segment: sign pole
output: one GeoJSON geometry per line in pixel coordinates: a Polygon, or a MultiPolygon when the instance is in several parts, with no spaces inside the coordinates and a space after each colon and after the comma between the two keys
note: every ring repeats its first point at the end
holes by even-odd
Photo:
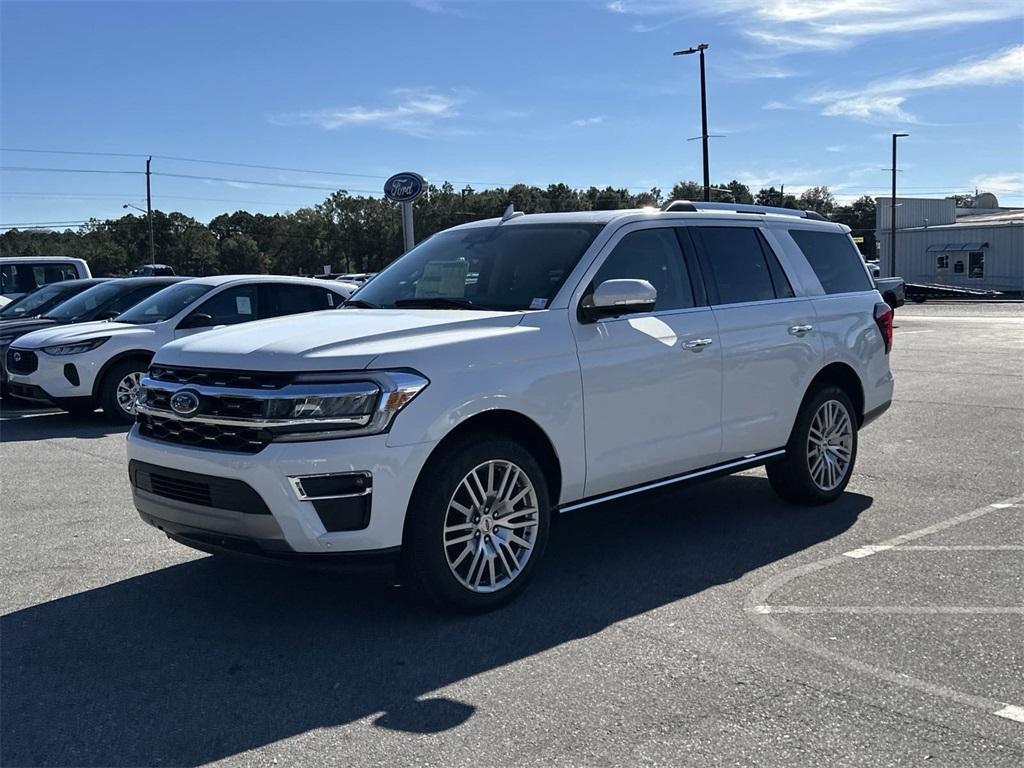
{"type": "Polygon", "coordinates": [[[406,252],[412,249],[415,244],[414,229],[413,204],[411,201],[401,202],[404,245],[404,251],[406,252]]]}
{"type": "Polygon", "coordinates": [[[387,199],[400,204],[402,221],[404,252],[408,252],[415,246],[413,201],[426,191],[426,180],[416,172],[403,172],[392,176],[384,184],[384,194],[387,199]]]}

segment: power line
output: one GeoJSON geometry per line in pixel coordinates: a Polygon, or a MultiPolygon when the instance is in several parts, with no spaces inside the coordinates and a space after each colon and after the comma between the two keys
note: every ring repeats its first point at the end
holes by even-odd
{"type": "Polygon", "coordinates": [[[72,173],[116,174],[137,175],[144,175],[144,171],[115,170],[95,169],[80,169],[58,168],[35,167],[15,166],[0,166],[0,171],[9,172],[49,172],[72,173]]]}

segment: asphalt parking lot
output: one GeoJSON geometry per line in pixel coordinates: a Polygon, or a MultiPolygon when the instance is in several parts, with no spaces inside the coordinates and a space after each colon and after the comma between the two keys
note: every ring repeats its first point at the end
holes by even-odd
{"type": "Polygon", "coordinates": [[[570,765],[903,765],[1020,766],[1024,760],[1024,303],[907,306],[898,313],[893,365],[898,389],[892,410],[862,433],[857,470],[845,496],[827,508],[800,510],[777,501],[760,470],[567,515],[556,529],[542,572],[523,598],[502,611],[479,617],[442,617],[411,604],[387,581],[227,562],[182,548],[139,521],[129,497],[122,431],[95,420],[3,406],[0,427],[0,562],[4,582],[0,639],[0,763],[7,765],[570,765]]]}

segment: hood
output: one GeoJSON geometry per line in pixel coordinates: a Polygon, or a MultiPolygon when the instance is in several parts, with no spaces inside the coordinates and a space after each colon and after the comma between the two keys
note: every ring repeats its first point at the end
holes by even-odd
{"type": "Polygon", "coordinates": [[[158,350],[154,363],[187,367],[263,371],[357,370],[365,368],[380,354],[423,349],[437,344],[468,341],[505,333],[519,324],[524,316],[520,313],[453,310],[413,310],[339,309],[256,322],[208,332],[172,342],[158,350]]]}
{"type": "Polygon", "coordinates": [[[13,339],[36,330],[56,325],[58,321],[39,317],[32,318],[15,319],[0,321],[0,344],[9,344],[13,339]]]}
{"type": "Polygon", "coordinates": [[[155,333],[153,326],[127,324],[108,321],[94,321],[79,324],[50,327],[35,331],[18,338],[16,346],[20,348],[36,349],[40,347],[84,341],[100,337],[124,337],[129,336],[148,337],[155,333]]]}

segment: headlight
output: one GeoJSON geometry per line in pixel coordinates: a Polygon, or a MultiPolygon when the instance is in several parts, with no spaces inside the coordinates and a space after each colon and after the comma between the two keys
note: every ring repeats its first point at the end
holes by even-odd
{"type": "Polygon", "coordinates": [[[102,337],[86,341],[43,347],[42,351],[51,355],[69,355],[78,354],[90,351],[98,347],[107,341],[111,337],[102,337]]]}
{"type": "Polygon", "coordinates": [[[412,371],[374,371],[355,373],[320,373],[300,374],[289,384],[275,391],[261,391],[245,388],[213,387],[194,384],[168,389],[163,382],[147,377],[143,379],[136,403],[140,414],[235,429],[239,427],[260,430],[267,440],[290,442],[370,435],[385,432],[399,412],[430,383],[425,377],[412,371]]]}
{"type": "Polygon", "coordinates": [[[293,383],[304,388],[310,385],[316,386],[318,393],[270,399],[263,412],[276,441],[295,441],[375,434],[388,430],[396,415],[430,382],[424,377],[413,372],[398,371],[394,372],[377,372],[360,376],[315,373],[298,375],[293,383]]]}

